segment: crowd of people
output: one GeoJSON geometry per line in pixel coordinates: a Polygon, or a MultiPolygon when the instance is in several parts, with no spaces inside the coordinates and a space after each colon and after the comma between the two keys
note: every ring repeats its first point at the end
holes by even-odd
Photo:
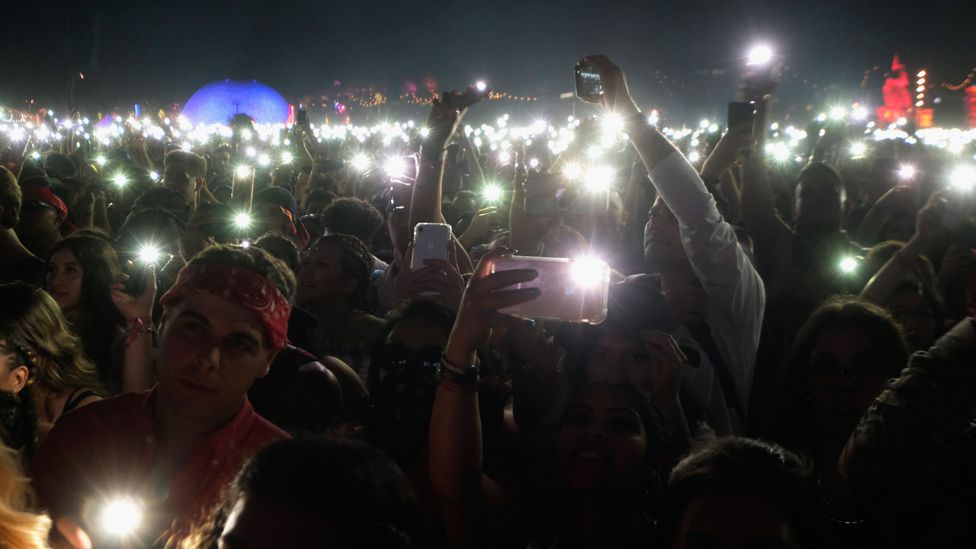
{"type": "Polygon", "coordinates": [[[599,116],[572,122],[567,130],[509,131],[465,127],[464,118],[484,94],[478,87],[436,96],[425,124],[331,139],[304,119],[272,136],[244,117],[193,142],[174,127],[154,138],[131,125],[109,139],[79,130],[30,147],[9,138],[0,176],[0,547],[352,548],[750,548],[971,547],[976,541],[973,420],[976,416],[976,195],[976,172],[957,167],[954,152],[913,139],[881,139],[851,154],[851,143],[863,140],[865,126],[839,121],[812,121],[784,162],[769,141],[780,136],[768,116],[776,88],[742,91],[756,103],[752,121],[689,133],[659,129],[628,90],[624,73],[603,55],[584,59],[600,73],[599,116]],[[525,318],[510,311],[543,295],[532,269],[495,270],[498,260],[514,256],[600,259],[611,269],[606,318],[597,324],[525,318]],[[413,261],[419,223],[448,223],[452,235],[441,258],[413,261]],[[262,131],[274,154],[260,151],[262,131]]]}

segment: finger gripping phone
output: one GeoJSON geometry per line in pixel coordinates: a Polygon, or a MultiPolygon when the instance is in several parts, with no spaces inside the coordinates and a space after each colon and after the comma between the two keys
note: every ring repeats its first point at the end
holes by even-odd
{"type": "Polygon", "coordinates": [[[410,265],[411,271],[425,267],[424,260],[431,259],[449,260],[448,248],[451,244],[451,226],[443,223],[418,223],[414,230],[414,247],[410,265]]]}
{"type": "Polygon", "coordinates": [[[575,68],[575,77],[576,93],[577,97],[583,100],[593,100],[604,94],[604,88],[600,74],[594,66],[584,62],[579,62],[575,68]]]}
{"type": "Polygon", "coordinates": [[[509,289],[538,288],[541,292],[539,297],[530,301],[501,309],[500,312],[523,317],[578,323],[598,324],[606,320],[610,281],[610,268],[605,262],[591,258],[572,259],[523,256],[506,256],[495,259],[491,266],[491,273],[515,269],[533,269],[539,274],[536,279],[509,287],[509,289]]]}

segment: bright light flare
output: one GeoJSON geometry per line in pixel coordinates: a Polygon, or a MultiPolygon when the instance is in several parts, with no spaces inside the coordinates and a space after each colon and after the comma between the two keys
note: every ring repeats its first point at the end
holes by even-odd
{"type": "Polygon", "coordinates": [[[492,203],[500,201],[504,195],[504,190],[499,184],[487,184],[482,190],[482,197],[487,202],[492,203]]]}
{"type": "Polygon", "coordinates": [[[564,176],[569,180],[573,181],[577,180],[581,177],[583,173],[583,169],[581,165],[577,163],[573,162],[568,162],[563,165],[562,172],[564,176]]]}
{"type": "Polygon", "coordinates": [[[625,122],[622,116],[612,112],[605,115],[601,120],[601,129],[605,135],[614,136],[618,135],[624,130],[625,122]]]}
{"type": "Polygon", "coordinates": [[[862,142],[856,142],[851,144],[849,151],[852,158],[863,158],[867,153],[867,145],[862,142]]]}
{"type": "Polygon", "coordinates": [[[602,165],[591,166],[586,172],[583,181],[586,189],[592,192],[598,192],[608,190],[613,182],[615,175],[615,171],[610,166],[602,165]]]}
{"type": "Polygon", "coordinates": [[[259,165],[265,167],[271,164],[271,160],[270,156],[266,153],[262,153],[257,156],[257,161],[259,165]]]}
{"type": "Polygon", "coordinates": [[[235,173],[236,177],[242,179],[246,178],[250,176],[252,172],[252,168],[247,165],[242,165],[235,168],[235,173]]]}
{"type": "Polygon", "coordinates": [[[475,89],[479,92],[485,92],[487,89],[487,84],[484,80],[480,80],[475,83],[475,89]]]}
{"type": "Polygon", "coordinates": [[[102,510],[99,516],[99,522],[102,530],[116,537],[126,537],[132,535],[140,526],[143,516],[142,506],[133,499],[125,498],[109,501],[102,510]]]}
{"type": "Polygon", "coordinates": [[[354,170],[361,172],[365,172],[370,169],[371,163],[370,157],[364,153],[359,153],[353,156],[350,163],[354,170]]]}
{"type": "Polygon", "coordinates": [[[106,157],[103,155],[97,155],[94,160],[96,164],[97,165],[101,167],[106,165],[107,161],[106,157]]]}
{"type": "Polygon", "coordinates": [[[858,266],[858,261],[856,257],[850,256],[844,256],[838,263],[838,268],[842,273],[847,274],[852,274],[857,270],[858,266]]]}
{"type": "Polygon", "coordinates": [[[137,252],[137,260],[146,265],[153,265],[158,263],[163,256],[162,252],[158,246],[151,244],[148,244],[141,246],[137,252]]]}
{"type": "Polygon", "coordinates": [[[899,168],[897,174],[900,179],[905,180],[913,180],[917,172],[915,166],[908,164],[902,164],[899,168]]]}
{"type": "Polygon", "coordinates": [[[128,177],[123,173],[117,173],[112,177],[112,181],[115,186],[119,188],[124,188],[129,182],[128,177]]]}
{"type": "Polygon", "coordinates": [[[588,289],[596,287],[605,282],[609,273],[607,264],[603,261],[593,257],[581,257],[572,261],[571,270],[571,277],[577,286],[588,289]]]}
{"type": "Polygon", "coordinates": [[[950,185],[952,189],[962,192],[972,192],[976,187],[976,168],[970,165],[961,165],[954,168],[950,174],[950,185]]]}
{"type": "Polygon", "coordinates": [[[239,212],[234,215],[233,221],[235,226],[239,229],[244,230],[248,229],[251,225],[253,221],[252,217],[249,213],[245,212],[239,212]]]}
{"type": "Polygon", "coordinates": [[[383,170],[388,177],[396,179],[404,178],[407,174],[407,161],[402,157],[389,157],[384,163],[383,170]]]}
{"type": "Polygon", "coordinates": [[[868,109],[862,106],[858,106],[851,110],[851,118],[856,121],[863,121],[867,119],[869,115],[868,109]]]}
{"type": "Polygon", "coordinates": [[[289,164],[293,162],[294,160],[294,155],[290,152],[286,151],[281,154],[281,162],[284,164],[289,164]]]}
{"type": "Polygon", "coordinates": [[[763,44],[752,46],[747,55],[747,66],[761,66],[769,64],[773,60],[774,52],[770,46],[763,44]]]}
{"type": "Polygon", "coordinates": [[[829,114],[830,119],[837,121],[843,121],[847,116],[847,109],[842,106],[835,106],[830,109],[829,114]]]}

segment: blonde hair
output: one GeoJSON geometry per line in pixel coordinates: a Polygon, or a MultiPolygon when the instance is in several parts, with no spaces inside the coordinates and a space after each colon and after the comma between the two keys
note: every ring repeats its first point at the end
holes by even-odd
{"type": "Polygon", "coordinates": [[[100,385],[96,369],[84,353],[81,340],[70,329],[57,303],[44,290],[19,282],[0,285],[0,302],[5,303],[0,316],[0,337],[11,340],[21,346],[27,355],[32,380],[48,392],[56,393],[69,389],[82,388],[98,389],[100,385]]]}
{"type": "Polygon", "coordinates": [[[32,503],[33,497],[29,481],[21,472],[17,453],[0,443],[0,547],[8,547],[21,549],[46,548],[51,522],[50,518],[42,514],[34,514],[28,510],[32,503]]]}

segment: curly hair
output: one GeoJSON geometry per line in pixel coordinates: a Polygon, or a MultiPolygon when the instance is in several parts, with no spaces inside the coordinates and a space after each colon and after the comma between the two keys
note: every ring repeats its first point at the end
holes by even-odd
{"type": "Polygon", "coordinates": [[[341,260],[344,277],[354,278],[357,283],[356,289],[350,296],[350,306],[355,309],[366,309],[372,263],[372,256],[366,247],[359,238],[345,234],[329,234],[318,239],[308,246],[306,250],[311,250],[318,246],[335,243],[341,248],[341,260]]]}
{"type": "Polygon", "coordinates": [[[27,549],[43,549],[48,547],[47,540],[52,524],[50,518],[43,514],[36,514],[28,511],[34,499],[29,480],[22,472],[16,452],[0,444],[0,547],[13,547],[27,549]]]}
{"type": "Polygon", "coordinates": [[[366,201],[355,197],[342,197],[334,200],[322,213],[322,219],[327,232],[334,234],[347,234],[355,236],[366,245],[370,246],[377,233],[382,227],[384,223],[384,217],[373,205],[366,201]]]}
{"type": "Polygon", "coordinates": [[[0,316],[0,338],[13,342],[27,354],[31,376],[35,383],[50,393],[59,393],[63,391],[84,388],[100,390],[99,378],[95,367],[85,355],[81,339],[72,332],[54,299],[41,289],[21,282],[15,282],[0,285],[0,303],[4,303],[0,316]]]}

